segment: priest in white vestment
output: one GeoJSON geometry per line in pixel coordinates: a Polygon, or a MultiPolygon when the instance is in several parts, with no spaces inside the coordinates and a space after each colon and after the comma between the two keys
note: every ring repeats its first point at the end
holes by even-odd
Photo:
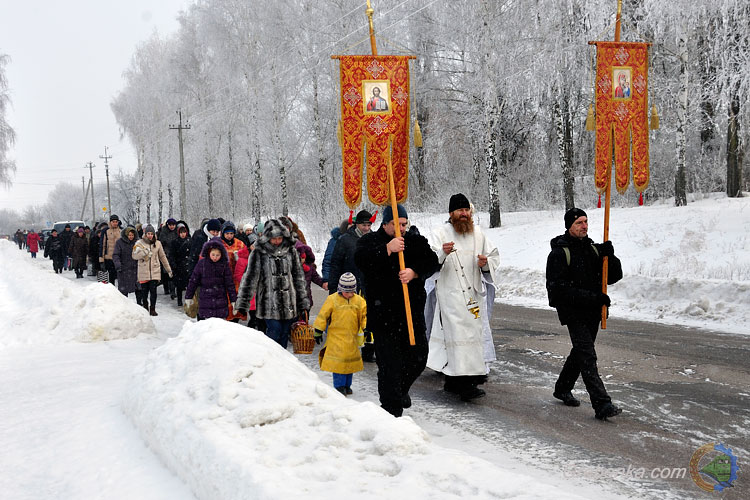
{"type": "Polygon", "coordinates": [[[487,363],[496,359],[489,321],[495,294],[496,271],[499,265],[499,252],[478,226],[473,224],[471,207],[467,197],[460,193],[450,197],[449,207],[450,219],[446,224],[434,230],[429,239],[432,248],[438,256],[440,271],[434,275],[436,301],[429,343],[428,367],[446,375],[445,390],[457,393],[465,402],[486,395],[478,386],[485,382],[488,371],[487,363]]]}

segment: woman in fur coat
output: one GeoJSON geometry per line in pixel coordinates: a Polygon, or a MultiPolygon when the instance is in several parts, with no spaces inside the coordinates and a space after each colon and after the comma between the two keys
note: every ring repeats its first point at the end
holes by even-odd
{"type": "Polygon", "coordinates": [[[304,310],[310,309],[306,288],[306,283],[299,255],[295,248],[295,241],[286,227],[277,220],[273,219],[265,224],[263,233],[259,236],[240,285],[236,309],[244,313],[248,311],[250,299],[255,295],[257,317],[266,320],[266,335],[286,349],[288,344],[290,328],[304,310]]]}
{"type": "Polygon", "coordinates": [[[53,229],[45,247],[44,254],[45,258],[49,257],[53,262],[53,268],[56,274],[62,273],[64,259],[65,259],[66,252],[63,246],[62,240],[56,229],[53,229]]]}
{"type": "Polygon", "coordinates": [[[137,291],[137,281],[138,262],[132,258],[133,248],[138,238],[135,227],[129,226],[121,232],[121,236],[116,243],[113,255],[113,260],[118,276],[117,283],[118,289],[123,295],[128,296],[128,294],[137,291]]]}
{"type": "Polygon", "coordinates": [[[68,253],[72,258],[72,268],[75,270],[76,278],[80,279],[84,278],[83,274],[86,268],[88,252],[88,241],[84,232],[84,228],[79,226],[74,234],[70,239],[68,249],[68,253]]]}

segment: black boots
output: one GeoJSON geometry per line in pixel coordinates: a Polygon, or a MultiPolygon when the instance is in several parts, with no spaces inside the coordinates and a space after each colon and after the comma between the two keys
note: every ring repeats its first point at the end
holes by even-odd
{"type": "Polygon", "coordinates": [[[151,306],[149,311],[151,316],[158,316],[158,314],[155,310],[155,306],[151,306]]]}
{"type": "Polygon", "coordinates": [[[564,405],[572,407],[576,407],[580,406],[580,401],[572,395],[571,391],[565,392],[557,392],[557,391],[553,393],[553,397],[562,401],[564,405]]]}
{"type": "Polygon", "coordinates": [[[610,402],[604,405],[595,412],[595,418],[601,420],[607,420],[608,418],[616,416],[622,413],[621,409],[610,402]]]}
{"type": "Polygon", "coordinates": [[[402,406],[405,410],[406,409],[410,408],[412,404],[411,398],[410,398],[409,394],[406,394],[402,396],[402,406]]]}
{"type": "Polygon", "coordinates": [[[471,385],[466,388],[462,390],[459,394],[461,401],[468,402],[482,397],[486,395],[486,392],[482,389],[481,389],[473,385],[471,385]]]}

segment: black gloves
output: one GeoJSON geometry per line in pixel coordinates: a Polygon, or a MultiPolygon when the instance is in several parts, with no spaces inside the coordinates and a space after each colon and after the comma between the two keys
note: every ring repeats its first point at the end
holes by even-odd
{"type": "Polygon", "coordinates": [[[323,331],[316,329],[314,331],[314,339],[316,344],[321,344],[323,336],[323,331]]]}
{"type": "Polygon", "coordinates": [[[579,290],[573,307],[596,308],[600,308],[601,306],[605,306],[609,307],[611,303],[609,296],[601,292],[595,291],[579,290]]]}
{"type": "Polygon", "coordinates": [[[598,245],[599,254],[603,257],[610,257],[614,256],[614,250],[612,242],[608,240],[598,245]]]}

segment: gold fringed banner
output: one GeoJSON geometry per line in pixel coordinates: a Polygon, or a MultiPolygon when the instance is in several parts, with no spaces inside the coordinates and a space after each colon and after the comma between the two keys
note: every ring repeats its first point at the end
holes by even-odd
{"type": "Polygon", "coordinates": [[[370,201],[376,205],[383,205],[389,201],[388,173],[389,137],[393,137],[393,164],[396,198],[400,203],[406,199],[408,190],[409,112],[409,56],[360,56],[336,56],[340,62],[340,71],[343,177],[343,188],[344,200],[351,209],[361,203],[363,154],[366,149],[368,193],[370,201]]]}
{"type": "Polygon", "coordinates": [[[633,183],[637,192],[645,190],[649,182],[648,59],[648,43],[608,42],[596,41],[597,53],[596,94],[596,165],[595,182],[597,190],[601,195],[606,189],[606,172],[612,161],[612,154],[614,150],[616,188],[621,194],[626,192],[630,179],[631,140],[632,145],[633,183]]]}

